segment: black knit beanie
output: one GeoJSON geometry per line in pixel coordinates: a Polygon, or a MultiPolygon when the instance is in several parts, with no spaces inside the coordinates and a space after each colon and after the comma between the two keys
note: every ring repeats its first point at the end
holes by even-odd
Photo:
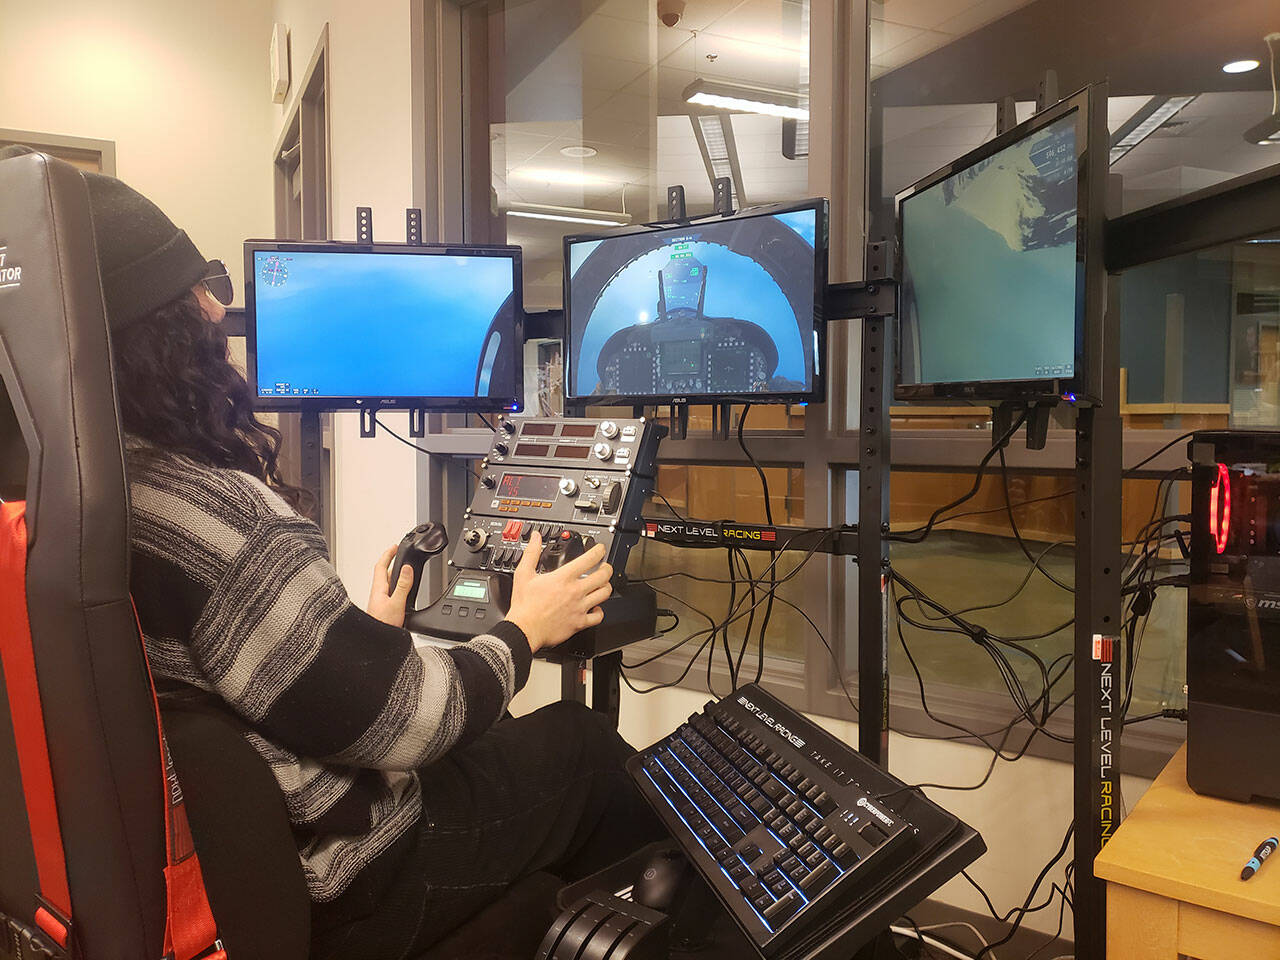
{"type": "MultiPolygon", "coordinates": [[[[83,173],[88,189],[95,239],[109,328],[118,330],[184,294],[205,276],[207,262],[184,231],[180,230],[155,204],[116,178],[96,173],[83,173]]],[[[0,160],[35,151],[20,145],[11,145],[0,150],[0,160]]]]}

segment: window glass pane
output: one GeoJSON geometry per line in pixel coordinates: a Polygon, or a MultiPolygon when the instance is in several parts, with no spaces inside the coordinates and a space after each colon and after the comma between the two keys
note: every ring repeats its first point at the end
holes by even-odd
{"type": "MultiPolygon", "coordinates": [[[[968,621],[1036,655],[1046,666],[1057,663],[1050,677],[1063,671],[1053,702],[1070,692],[1072,680],[1067,658],[1073,648],[1073,597],[1069,590],[1074,580],[1073,478],[1067,475],[1009,474],[1007,494],[999,472],[985,477],[975,497],[949,512],[922,543],[893,543],[891,554],[894,568],[932,599],[968,621]],[[1019,545],[1008,517],[1011,503],[1023,546],[1019,545]],[[1040,562],[1036,571],[1029,556],[1040,562]]],[[[993,658],[935,610],[908,601],[901,607],[905,616],[891,626],[891,673],[897,689],[917,689],[908,649],[925,683],[944,683],[1001,694],[1007,689],[993,658]]],[[[1137,659],[1131,712],[1135,715],[1182,703],[1185,678],[1185,589],[1164,586],[1157,589],[1149,617],[1134,618],[1126,596],[1125,623],[1132,622],[1137,659]]],[[[972,487],[973,473],[897,471],[892,476],[892,524],[896,533],[919,529],[938,506],[956,499],[972,487]]],[[[1143,554],[1134,542],[1173,528],[1150,526],[1152,519],[1183,512],[1189,494],[1184,485],[1141,479],[1124,481],[1122,519],[1127,571],[1143,554]]],[[[1037,662],[1008,647],[1000,647],[1033,700],[1044,687],[1037,662]]],[[[1159,577],[1184,569],[1176,541],[1148,543],[1153,552],[1147,561],[1159,577]]]]}
{"type": "Polygon", "coordinates": [[[1129,427],[1192,429],[1280,425],[1280,242],[1280,238],[1268,237],[1228,245],[1133,268],[1121,275],[1121,411],[1129,427]]]}
{"type": "Polygon", "coordinates": [[[808,197],[808,122],[770,114],[780,104],[807,112],[809,97],[809,0],[748,0],[738,3],[689,3],[678,23],[670,26],[658,20],[655,4],[616,0],[587,4],[532,0],[499,8],[488,18],[488,157],[468,156],[468,170],[488,172],[498,238],[524,247],[525,301],[531,309],[561,305],[562,236],[622,223],[640,223],[666,218],[668,185],[684,185],[690,215],[712,211],[712,177],[732,178],[735,207],[808,197]],[[690,101],[701,92],[732,98],[737,104],[726,109],[690,101]]]}
{"type": "Polygon", "coordinates": [[[1276,163],[1280,130],[1273,133],[1275,108],[1270,53],[1264,37],[1277,28],[1273,0],[1228,0],[1208,7],[1185,0],[1130,0],[1121,7],[1107,0],[995,0],[974,4],[919,3],[912,0],[888,0],[870,6],[869,196],[873,237],[893,236],[893,194],[995,135],[997,102],[1015,97],[1018,120],[1030,115],[1044,72],[1054,70],[1059,93],[1064,96],[1102,78],[1110,81],[1109,127],[1112,170],[1122,178],[1120,208],[1125,213],[1217,184],[1276,163]],[[1254,67],[1243,72],[1225,72],[1223,66],[1241,60],[1254,67]]]}
{"type": "MultiPolygon", "coordinates": [[[[730,595],[727,551],[722,549],[692,549],[641,539],[639,546],[631,552],[627,570],[629,579],[647,579],[659,592],[659,604],[679,614],[680,624],[670,635],[671,642],[707,628],[709,620],[679,601],[685,601],[719,622],[728,616],[730,595]]],[[[646,516],[713,520],[730,519],[745,523],[766,522],[762,487],[754,468],[699,466],[660,466],[655,496],[646,509],[646,516]],[[696,470],[696,483],[689,482],[696,470]]],[[[800,525],[804,508],[803,470],[767,467],[766,471],[774,522],[780,525],[800,525]]],[[[765,646],[767,653],[790,659],[803,659],[808,625],[800,614],[784,602],[774,603],[765,646]]],[[[757,590],[757,602],[744,601],[735,609],[744,614],[729,627],[730,648],[736,658],[751,625],[753,638],[757,639],[765,610],[764,589],[757,590]],[[747,613],[754,605],[757,614],[753,621],[747,613]]],[[[767,551],[742,551],[753,576],[764,577],[773,558],[767,551]]],[[[804,607],[804,578],[797,577],[778,589],[778,597],[804,607]]],[[[779,554],[777,577],[783,580],[805,557],[801,550],[779,554]]],[[[706,638],[705,632],[687,645],[686,661],[706,638]]],[[[740,587],[736,595],[739,600],[749,592],[740,587]]],[[[805,610],[820,623],[822,619],[810,608],[805,610]]],[[[723,667],[722,650],[715,655],[723,667]]]]}

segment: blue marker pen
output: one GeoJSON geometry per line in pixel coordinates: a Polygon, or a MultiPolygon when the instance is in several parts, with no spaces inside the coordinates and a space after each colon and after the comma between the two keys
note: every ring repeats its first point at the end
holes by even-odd
{"type": "Polygon", "coordinates": [[[1247,880],[1259,870],[1262,864],[1280,845],[1280,838],[1274,836],[1264,841],[1257,849],[1252,857],[1243,868],[1241,874],[1241,880],[1247,880]]]}

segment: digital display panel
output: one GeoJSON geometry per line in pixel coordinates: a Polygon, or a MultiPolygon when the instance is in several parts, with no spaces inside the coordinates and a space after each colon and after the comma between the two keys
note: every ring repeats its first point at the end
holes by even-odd
{"type": "Polygon", "coordinates": [[[587,459],[590,453],[590,448],[585,446],[567,445],[560,445],[555,448],[555,455],[557,458],[580,459],[587,459]]]}
{"type": "Polygon", "coordinates": [[[585,438],[594,437],[596,430],[595,424],[579,424],[567,423],[562,426],[561,435],[566,437],[585,438]]]}
{"type": "Polygon", "coordinates": [[[483,601],[488,599],[487,587],[484,581],[474,580],[458,580],[455,584],[451,595],[456,598],[483,601]]]}
{"type": "Polygon", "coordinates": [[[967,384],[1072,378],[1077,372],[1077,331],[1083,311],[1083,273],[1078,263],[1077,236],[1079,202],[1077,117],[1074,111],[903,199],[900,207],[903,273],[900,313],[900,385],[967,384]]]}
{"type": "Polygon", "coordinates": [[[705,221],[663,229],[598,238],[578,237],[566,239],[566,394],[571,398],[661,399],[680,397],[749,397],[754,401],[812,398],[820,388],[822,288],[826,277],[826,203],[815,202],[806,208],[705,221]]]}
{"type": "Polygon", "coordinates": [[[546,444],[530,443],[518,443],[515,449],[515,456],[544,457],[550,452],[550,446],[546,444]]]}
{"type": "Polygon", "coordinates": [[[552,423],[527,423],[522,426],[521,431],[522,435],[527,436],[550,436],[554,435],[556,425],[552,423]]]}
{"type": "Polygon", "coordinates": [[[251,248],[246,267],[252,277],[248,315],[256,396],[266,406],[283,401],[351,401],[361,398],[439,398],[443,409],[453,400],[476,409],[502,409],[520,402],[521,324],[518,251],[467,252],[465,248],[431,252],[431,248],[398,248],[398,252],[324,249],[319,243],[251,248]]]}
{"type": "Polygon", "coordinates": [[[558,494],[558,477],[543,475],[527,475],[506,473],[499,484],[498,496],[511,499],[527,499],[543,501],[554,500],[558,494]]]}

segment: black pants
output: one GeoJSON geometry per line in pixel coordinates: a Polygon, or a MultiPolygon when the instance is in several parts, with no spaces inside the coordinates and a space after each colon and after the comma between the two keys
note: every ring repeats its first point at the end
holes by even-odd
{"type": "Polygon", "coordinates": [[[502,721],[482,737],[421,771],[424,813],[413,833],[396,851],[397,867],[388,881],[376,862],[336,903],[314,906],[312,960],[342,957],[394,960],[420,952],[502,895],[514,881],[543,870],[572,883],[664,836],[664,831],[623,770],[623,761],[634,752],[602,716],[577,703],[554,703],[524,717],[502,721]]]}

